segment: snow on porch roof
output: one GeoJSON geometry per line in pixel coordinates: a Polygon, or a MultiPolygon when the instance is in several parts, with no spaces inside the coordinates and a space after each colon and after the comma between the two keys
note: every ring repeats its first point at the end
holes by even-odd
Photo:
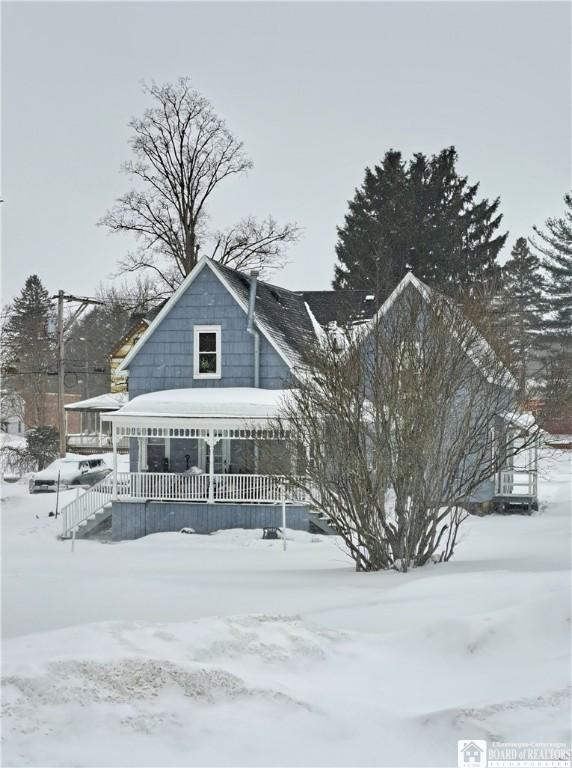
{"type": "Polygon", "coordinates": [[[288,397],[290,390],[273,390],[253,388],[214,388],[194,388],[166,390],[140,395],[134,398],[114,414],[110,414],[110,421],[115,417],[158,417],[167,418],[171,417],[200,418],[241,418],[272,419],[278,417],[288,397]]]}
{"type": "Polygon", "coordinates": [[[128,400],[128,395],[125,393],[106,393],[101,395],[84,400],[65,405],[65,411],[75,410],[90,411],[115,411],[121,408],[128,400]]]}

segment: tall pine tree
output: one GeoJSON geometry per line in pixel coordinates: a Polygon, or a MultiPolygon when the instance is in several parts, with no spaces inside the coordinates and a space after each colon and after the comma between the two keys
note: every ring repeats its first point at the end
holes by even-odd
{"type": "Polygon", "coordinates": [[[393,289],[409,268],[419,277],[435,285],[456,287],[494,276],[497,271],[495,261],[508,235],[497,233],[503,216],[498,212],[500,200],[477,199],[479,184],[469,184],[467,178],[459,176],[456,169],[457,154],[454,147],[448,147],[430,158],[419,152],[407,163],[399,151],[389,150],[380,165],[366,169],[364,182],[350,202],[344,225],[338,228],[336,251],[339,262],[335,268],[334,289],[360,288],[384,295],[393,289]]]}
{"type": "Polygon", "coordinates": [[[542,256],[542,265],[547,274],[547,288],[551,313],[549,320],[549,328],[555,335],[560,337],[572,335],[572,194],[568,193],[564,197],[566,209],[563,217],[547,219],[544,231],[534,227],[538,239],[533,243],[542,256]]]}
{"type": "Polygon", "coordinates": [[[45,426],[47,416],[47,404],[45,395],[50,389],[51,382],[49,374],[55,372],[55,351],[54,336],[48,333],[48,324],[53,315],[52,304],[48,292],[37,275],[31,275],[27,279],[21,292],[6,309],[2,335],[2,367],[9,387],[23,396],[26,404],[26,427],[45,426]]]}
{"type": "Polygon", "coordinates": [[[545,328],[544,316],[546,311],[546,303],[544,295],[544,283],[541,272],[541,262],[537,255],[531,252],[526,238],[522,237],[516,241],[511,252],[511,258],[502,266],[502,290],[499,298],[500,312],[503,322],[503,329],[512,352],[513,364],[518,375],[519,385],[522,396],[526,391],[527,375],[530,371],[532,359],[537,356],[542,344],[542,335],[545,328]]]}

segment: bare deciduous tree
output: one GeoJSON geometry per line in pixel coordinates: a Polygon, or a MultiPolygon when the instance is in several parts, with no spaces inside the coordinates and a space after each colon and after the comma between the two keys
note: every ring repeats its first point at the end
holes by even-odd
{"type": "Polygon", "coordinates": [[[207,205],[214,191],[228,178],[246,173],[253,165],[243,147],[214,111],[209,101],[192,88],[188,78],[180,78],[175,84],[145,85],[144,90],[155,103],[139,118],[133,118],[129,124],[133,132],[130,144],[134,157],[123,165],[123,170],[138,185],[119,199],[99,223],[116,232],[128,232],[135,235],[140,245],[137,251],[130,254],[121,265],[123,271],[151,270],[158,276],[167,291],[172,291],[193,268],[201,254],[209,255],[223,263],[241,267],[250,266],[262,267],[274,265],[281,260],[284,246],[296,240],[299,230],[295,224],[279,225],[271,216],[259,223],[251,216],[224,232],[212,232],[208,227],[207,205]]]}
{"type": "Polygon", "coordinates": [[[314,508],[324,513],[342,536],[359,571],[395,568],[404,571],[431,561],[448,560],[453,554],[460,524],[467,516],[468,501],[477,489],[536,440],[536,429],[508,428],[507,414],[518,408],[515,381],[474,325],[466,320],[456,304],[434,292],[411,290],[402,294],[397,302],[370,326],[346,331],[342,350],[338,338],[327,334],[312,354],[312,366],[300,374],[298,385],[284,408],[280,429],[290,431],[293,451],[301,442],[309,447],[310,460],[302,476],[293,472],[288,482],[306,492],[314,508]]]}

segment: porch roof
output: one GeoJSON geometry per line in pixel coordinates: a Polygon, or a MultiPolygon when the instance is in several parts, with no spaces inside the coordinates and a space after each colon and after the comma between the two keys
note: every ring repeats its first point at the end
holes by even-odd
{"type": "Polygon", "coordinates": [[[290,390],[273,390],[244,387],[240,388],[202,387],[158,391],[137,396],[115,412],[106,414],[105,419],[114,422],[136,422],[140,420],[171,419],[247,420],[266,421],[276,419],[279,415],[289,396],[290,390]]]}
{"type": "Polygon", "coordinates": [[[125,393],[106,393],[88,399],[66,404],[64,407],[66,411],[116,411],[122,407],[128,400],[128,395],[125,393]]]}

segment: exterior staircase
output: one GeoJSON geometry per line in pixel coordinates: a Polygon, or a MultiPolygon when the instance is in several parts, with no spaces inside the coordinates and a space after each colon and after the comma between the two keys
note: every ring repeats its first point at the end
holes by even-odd
{"type": "Polygon", "coordinates": [[[309,516],[309,529],[310,533],[315,533],[329,535],[337,535],[337,531],[333,523],[328,516],[323,513],[314,511],[309,511],[308,518],[309,516]]]}
{"type": "Polygon", "coordinates": [[[62,538],[71,538],[74,534],[79,537],[84,536],[92,530],[111,514],[111,502],[113,494],[113,483],[111,475],[107,476],[81,494],[78,488],[78,495],[61,509],[62,519],[62,538]]]}

